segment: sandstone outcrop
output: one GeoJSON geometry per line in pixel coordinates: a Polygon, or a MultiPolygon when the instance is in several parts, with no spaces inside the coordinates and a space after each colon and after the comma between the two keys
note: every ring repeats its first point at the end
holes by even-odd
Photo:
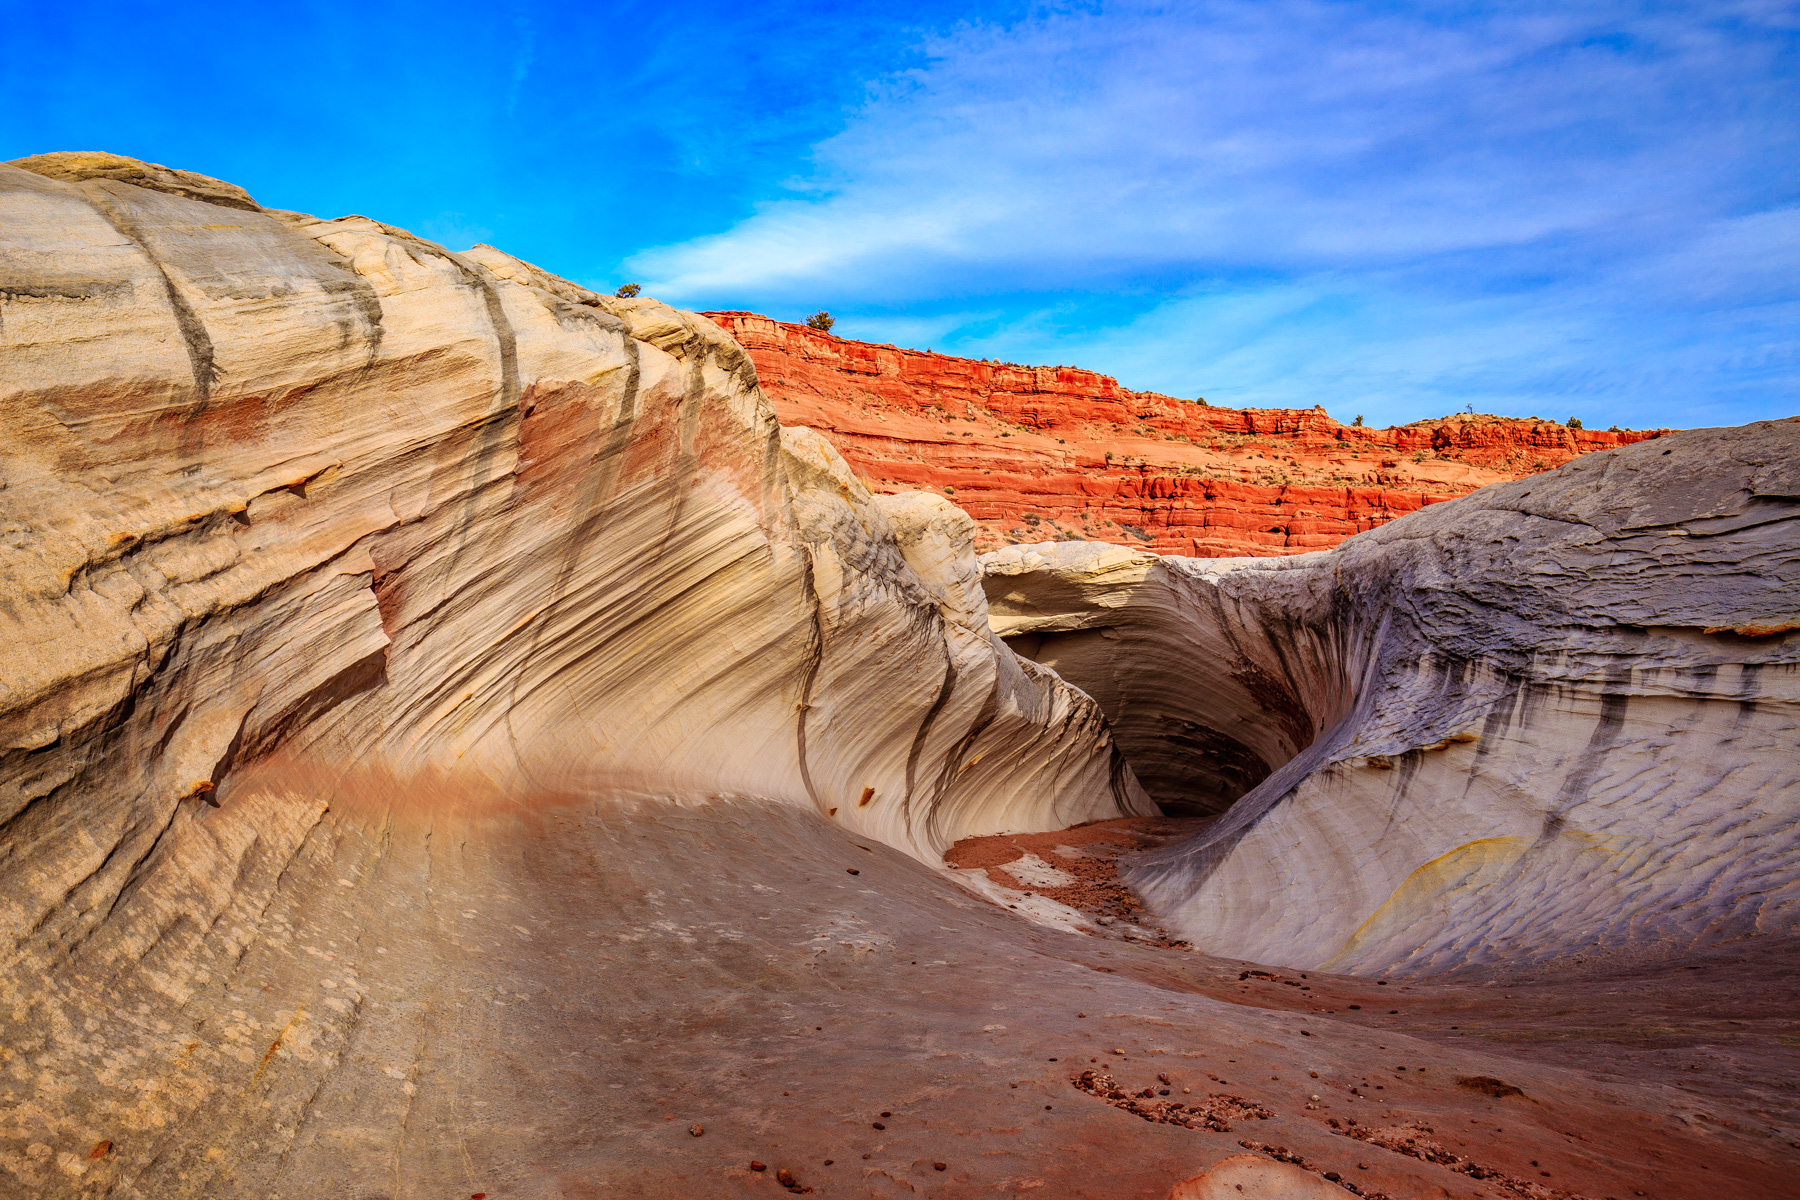
{"type": "Polygon", "coordinates": [[[951,496],[979,522],[979,549],[1044,539],[1117,541],[1160,553],[1208,557],[1274,556],[1322,549],[1433,503],[1564,464],[1579,454],[1638,442],[1656,433],[1575,430],[1554,422],[1461,415],[1385,429],[1340,424],[1321,410],[1233,409],[1123,388],[1111,377],[1073,367],[1022,366],[863,343],[747,312],[707,313],[747,349],[780,419],[824,432],[876,492],[932,489],[951,496]]]}
{"type": "Polygon", "coordinates": [[[1800,916],[1800,420],[1684,433],[1579,459],[1558,470],[1422,511],[1327,552],[1277,560],[1190,560],[1082,544],[1014,546],[984,558],[995,628],[1100,700],[1141,780],[1161,802],[1225,814],[1197,839],[1140,860],[1131,881],[1201,950],[1260,961],[1335,970],[1438,974],[1478,963],[1516,968],[1562,956],[1626,959],[1682,952],[1755,934],[1795,932],[1800,916]]]}
{"type": "Polygon", "coordinates": [[[1244,1196],[1253,1196],[1261,1200],[1338,1200],[1344,1190],[1296,1166],[1252,1154],[1239,1154],[1221,1161],[1202,1174],[1179,1184],[1169,1193],[1167,1200],[1237,1200],[1244,1196]]]}
{"type": "Polygon", "coordinates": [[[179,191],[148,168],[127,187],[116,169],[71,183],[7,169],[5,377],[8,625],[4,716],[10,749],[34,764],[8,807],[19,813],[93,770],[111,773],[146,747],[144,801],[165,818],[176,794],[224,799],[237,769],[269,755],[559,787],[582,784],[569,769],[795,798],[921,854],[937,850],[969,823],[1026,821],[1041,795],[1061,819],[1116,808],[1106,736],[1087,700],[1004,650],[988,634],[966,520],[941,498],[870,496],[817,434],[778,427],[740,350],[711,325],[652,301],[603,299],[484,246],[459,256],[376,222],[214,207],[186,172],[179,191]],[[1020,771],[1018,812],[976,816],[964,798],[1020,771]]]}
{"type": "MultiPolygon", "coordinates": [[[[270,1129],[269,1091],[228,1057],[122,1073],[175,1023],[243,1025],[243,958],[282,940],[293,880],[354,841],[346,889],[382,858],[364,839],[449,836],[454,816],[619,794],[786,803],[930,861],[959,836],[1151,811],[1089,698],[1011,652],[988,630],[967,519],[939,497],[872,497],[817,433],[779,427],[741,350],[710,322],[653,301],[601,298],[485,246],[459,255],[375,221],[266,211],[229,184],[114,157],[76,154],[0,168],[0,829],[0,1045],[33,1047],[28,1072],[15,1052],[0,1140],[4,1191],[78,1186],[29,1146],[112,1143],[106,1166],[125,1194],[173,1196],[205,1145],[161,1135],[206,1109],[206,1129],[270,1129]]],[[[312,1045],[349,1035],[359,988],[335,976],[292,989],[280,1011],[310,1013],[312,1045]]],[[[298,1064],[278,1087],[301,1097],[323,1077],[298,1064]]]]}

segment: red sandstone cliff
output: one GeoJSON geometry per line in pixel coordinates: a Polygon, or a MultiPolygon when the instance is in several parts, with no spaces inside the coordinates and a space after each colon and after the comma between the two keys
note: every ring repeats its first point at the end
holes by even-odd
{"type": "Polygon", "coordinates": [[[1342,425],[1320,409],[1239,409],[1121,388],[1112,377],[1073,367],[1035,367],[961,358],[854,341],[747,312],[707,313],[747,350],[783,424],[804,424],[823,432],[876,491],[934,490],[951,496],[982,525],[981,550],[1012,542],[1083,538],[1139,544],[1158,552],[1205,556],[1269,556],[1321,549],[1428,504],[1560,465],[1579,454],[1655,437],[1657,432],[1575,430],[1551,421],[1460,415],[1383,429],[1342,425]]]}

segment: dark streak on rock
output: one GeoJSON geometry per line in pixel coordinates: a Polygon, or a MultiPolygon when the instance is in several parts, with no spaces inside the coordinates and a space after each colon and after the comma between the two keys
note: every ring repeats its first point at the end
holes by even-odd
{"type": "Polygon", "coordinates": [[[194,401],[196,406],[204,404],[221,373],[215,362],[214,346],[203,322],[183,296],[169,272],[150,250],[142,230],[115,200],[105,184],[79,189],[85,200],[112,228],[136,247],[155,270],[162,281],[164,290],[188,353],[195,392],[194,401]]]}

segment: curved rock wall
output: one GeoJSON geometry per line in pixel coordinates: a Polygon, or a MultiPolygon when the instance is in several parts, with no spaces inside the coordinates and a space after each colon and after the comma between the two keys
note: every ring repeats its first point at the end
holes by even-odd
{"type": "MultiPolygon", "coordinates": [[[[470,913],[512,896],[547,806],[608,806],[611,797],[789,804],[931,862],[957,837],[1151,811],[1090,700],[989,633],[968,520],[935,496],[872,497],[818,434],[778,426],[746,356],[710,322],[651,301],[604,299],[485,246],[460,255],[374,221],[266,211],[229,184],[107,156],[65,154],[0,168],[0,851],[0,1067],[9,1073],[0,1175],[38,1195],[123,1178],[141,1195],[211,1194],[228,1184],[200,1166],[210,1138],[269,1166],[350,1044],[373,988],[413,1005],[452,1004],[456,975],[350,951],[365,930],[395,924],[472,854],[485,865],[463,893],[470,913]],[[91,1163],[47,1148],[112,1144],[91,1163]],[[336,887],[362,916],[334,925],[336,887]]],[[[462,943],[444,928],[416,937],[412,964],[462,943]]],[[[343,1099],[332,1121],[356,1126],[356,1101],[343,1099]]]]}
{"type": "Polygon", "coordinates": [[[796,798],[922,855],[972,828],[1116,811],[1107,735],[1086,699],[1006,652],[987,632],[967,529],[940,499],[870,496],[817,434],[778,428],[742,352],[709,323],[648,300],[604,300],[484,246],[461,256],[361,217],[330,221],[210,203],[101,176],[71,183],[5,169],[4,455],[8,652],[1,712],[12,757],[10,817],[131,769],[158,810],[180,798],[228,799],[234,769],[268,755],[399,773],[469,772],[491,781],[570,789],[619,776],[796,798]],[[909,564],[895,525],[916,542],[929,525],[939,544],[909,564]]]}
{"type": "Polygon", "coordinates": [[[1524,964],[1557,955],[1647,954],[1797,926],[1800,907],[1800,421],[1685,433],[1580,459],[1553,473],[1495,487],[1403,519],[1328,552],[1274,561],[1181,560],[1077,545],[1012,547],[984,559],[995,628],[1101,701],[1127,755],[1157,799],[1226,813],[1196,840],[1141,866],[1134,880],[1200,949],[1275,963],[1359,971],[1439,972],[1475,962],[1524,964]]]}

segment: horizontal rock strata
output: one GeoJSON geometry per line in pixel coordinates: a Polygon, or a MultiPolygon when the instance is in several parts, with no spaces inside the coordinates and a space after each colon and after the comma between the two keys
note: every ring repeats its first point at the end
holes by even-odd
{"type": "Polygon", "coordinates": [[[1197,948],[1260,961],[1358,971],[1446,972],[1472,963],[1524,965],[1560,956],[1651,956],[1756,934],[1794,931],[1800,914],[1800,420],[1686,433],[1579,459],[1558,470],[1417,513],[1327,552],[1279,560],[1189,560],[1083,544],[1015,546],[983,558],[995,628],[1100,700],[1147,789],[1166,805],[1226,814],[1194,842],[1153,853],[1131,879],[1197,948]]]}
{"type": "Polygon", "coordinates": [[[953,497],[980,523],[979,549],[1045,538],[1106,540],[1173,555],[1268,557],[1326,548],[1428,505],[1563,464],[1580,454],[1655,437],[1655,433],[1575,430],[1550,421],[1458,416],[1384,429],[1339,424],[1322,410],[1233,409],[1123,388],[1111,377],[1073,367],[1022,366],[863,343],[747,312],[707,313],[747,349],[781,420],[824,432],[874,490],[885,492],[928,488],[953,497]]]}

